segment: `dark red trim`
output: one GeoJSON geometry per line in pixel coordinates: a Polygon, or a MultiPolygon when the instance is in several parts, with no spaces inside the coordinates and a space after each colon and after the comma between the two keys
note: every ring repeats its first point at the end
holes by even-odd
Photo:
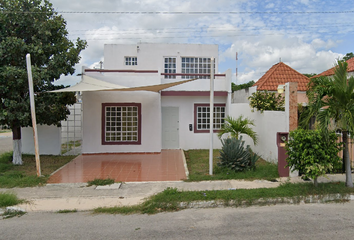
{"type": "MultiPolygon", "coordinates": [[[[210,96],[210,91],[161,91],[161,96],[210,96]]],[[[228,96],[228,92],[224,91],[214,91],[214,96],[224,96],[224,97],[228,96]]]]}
{"type": "MultiPolygon", "coordinates": [[[[210,106],[210,104],[206,104],[202,103],[204,104],[194,104],[194,133],[210,133],[210,132],[209,128],[208,130],[197,130],[197,107],[204,106],[210,106]]],[[[214,107],[226,107],[226,104],[215,104],[214,102],[214,107]]],[[[215,133],[219,132],[219,130],[213,130],[214,134],[215,133]]]]}
{"type": "Polygon", "coordinates": [[[101,122],[102,120],[101,127],[102,125],[101,132],[101,139],[102,145],[141,145],[141,127],[142,123],[141,108],[141,103],[102,103],[102,109],[101,122]],[[105,107],[108,106],[134,106],[138,107],[138,141],[136,142],[106,142],[105,139],[105,114],[105,107]]]}
{"type": "Polygon", "coordinates": [[[146,154],[161,154],[161,152],[107,152],[103,153],[82,153],[81,155],[85,156],[86,155],[124,155],[122,154],[127,155],[137,155],[141,154],[139,155],[146,154]]]}
{"type": "Polygon", "coordinates": [[[158,73],[158,71],[156,70],[116,70],[100,69],[85,69],[85,72],[98,72],[102,73],[107,72],[113,72],[130,73],[158,73]]]}
{"type": "MultiPolygon", "coordinates": [[[[179,76],[210,76],[210,74],[205,74],[189,73],[161,73],[161,75],[179,76]]],[[[225,76],[227,75],[225,74],[214,74],[214,76],[226,77],[225,76]]]]}

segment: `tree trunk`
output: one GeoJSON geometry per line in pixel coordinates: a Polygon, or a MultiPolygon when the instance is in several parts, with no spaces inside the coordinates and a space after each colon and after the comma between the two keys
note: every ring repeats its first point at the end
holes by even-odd
{"type": "Polygon", "coordinates": [[[314,178],[314,186],[317,187],[318,187],[318,178],[316,178],[318,177],[314,178]]]}
{"type": "Polygon", "coordinates": [[[21,165],[23,164],[22,159],[22,153],[21,136],[21,128],[19,127],[15,127],[12,129],[13,135],[13,164],[16,165],[21,165]]]}
{"type": "Polygon", "coordinates": [[[353,187],[353,183],[351,173],[351,167],[349,155],[348,146],[348,132],[346,131],[344,131],[342,132],[343,136],[343,140],[344,144],[343,155],[345,161],[346,179],[346,183],[345,185],[352,188],[353,187]]]}

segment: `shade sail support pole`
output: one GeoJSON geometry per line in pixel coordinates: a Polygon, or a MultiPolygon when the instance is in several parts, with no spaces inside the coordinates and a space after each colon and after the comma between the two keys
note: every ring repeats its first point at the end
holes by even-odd
{"type": "Polygon", "coordinates": [[[34,97],[33,81],[32,77],[31,62],[30,54],[26,54],[26,61],[28,77],[29,88],[30,104],[31,110],[32,124],[34,141],[35,153],[37,176],[40,177],[41,175],[40,157],[39,155],[38,136],[36,120],[35,106],[34,97]]]}
{"type": "Polygon", "coordinates": [[[209,175],[213,175],[213,143],[214,117],[213,119],[214,113],[214,58],[211,58],[211,65],[210,84],[210,118],[209,116],[210,122],[210,126],[209,124],[210,132],[210,140],[209,159],[209,175]]]}

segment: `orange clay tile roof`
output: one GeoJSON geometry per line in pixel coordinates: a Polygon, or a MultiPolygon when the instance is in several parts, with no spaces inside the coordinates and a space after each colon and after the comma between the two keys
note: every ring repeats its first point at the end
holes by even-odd
{"type": "Polygon", "coordinates": [[[282,62],[279,62],[271,67],[253,86],[257,86],[257,90],[260,91],[264,90],[273,91],[277,91],[278,85],[283,85],[288,82],[298,82],[298,91],[306,91],[307,89],[307,85],[309,81],[309,78],[293,69],[287,65],[282,62]]]}
{"type": "MultiPolygon", "coordinates": [[[[322,76],[329,76],[334,75],[334,71],[335,67],[332,68],[327,70],[317,75],[312,77],[313,78],[319,77],[322,76]]],[[[352,59],[347,60],[348,65],[347,72],[353,72],[354,70],[354,58],[350,58],[352,59]]]]}

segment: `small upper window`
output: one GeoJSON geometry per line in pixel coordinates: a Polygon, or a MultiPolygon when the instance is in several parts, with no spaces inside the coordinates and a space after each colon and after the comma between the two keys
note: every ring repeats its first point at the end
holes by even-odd
{"type": "MultiPolygon", "coordinates": [[[[164,73],[169,74],[167,73],[171,73],[175,74],[176,72],[176,58],[174,57],[165,57],[164,60],[164,73]]],[[[174,79],[177,77],[174,75],[165,75],[165,78],[174,79]]]]}
{"type": "Polygon", "coordinates": [[[137,65],[137,57],[125,57],[125,65],[137,65]]]}

